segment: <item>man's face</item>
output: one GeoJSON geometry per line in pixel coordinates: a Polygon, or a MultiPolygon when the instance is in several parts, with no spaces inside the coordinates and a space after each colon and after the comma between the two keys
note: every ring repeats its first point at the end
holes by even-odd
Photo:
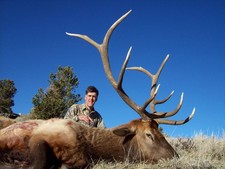
{"type": "Polygon", "coordinates": [[[90,108],[94,107],[94,105],[97,100],[97,93],[93,92],[88,92],[85,96],[85,100],[86,106],[88,106],[90,108]]]}

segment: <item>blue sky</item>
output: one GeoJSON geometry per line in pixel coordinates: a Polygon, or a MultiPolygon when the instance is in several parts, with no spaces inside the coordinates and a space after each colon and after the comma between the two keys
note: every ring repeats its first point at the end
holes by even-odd
{"type": "MultiPolygon", "coordinates": [[[[109,47],[109,54],[113,73],[116,79],[129,47],[133,47],[130,60],[127,66],[141,66],[155,74],[166,55],[170,53],[170,57],[159,79],[160,87],[157,98],[163,100],[171,91],[175,91],[173,96],[166,104],[157,106],[157,111],[171,111],[177,106],[182,92],[184,92],[184,103],[178,114],[170,118],[178,120],[185,119],[195,106],[196,110],[194,118],[187,124],[180,126],[173,126],[163,125],[164,131],[169,135],[175,137],[183,136],[188,137],[193,136],[197,133],[220,135],[225,131],[225,73],[224,69],[225,63],[225,1],[219,0],[186,0],[158,1],[148,0],[142,1],[106,0],[48,0],[44,1],[24,0],[16,1],[0,0],[0,79],[10,79],[14,81],[17,91],[14,99],[15,103],[14,112],[28,114],[32,107],[32,98],[37,93],[39,88],[48,88],[49,73],[56,73],[58,66],[71,66],[78,77],[80,82],[77,92],[83,96],[87,85],[95,85],[100,91],[99,99],[95,107],[103,117],[107,127],[113,127],[128,122],[133,119],[139,118],[138,114],[125,104],[113,89],[105,75],[98,51],[93,47],[80,39],[67,36],[65,32],[85,34],[100,43],[109,27],[121,16],[131,9],[131,13],[117,28],[112,35],[109,47]]],[[[141,106],[149,96],[151,81],[147,76],[142,73],[133,71],[126,71],[124,79],[124,88],[128,95],[141,106]]]]}

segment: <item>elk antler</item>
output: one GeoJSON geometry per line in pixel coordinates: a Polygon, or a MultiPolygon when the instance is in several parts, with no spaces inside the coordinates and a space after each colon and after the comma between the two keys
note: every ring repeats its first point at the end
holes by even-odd
{"type": "MultiPolygon", "coordinates": [[[[151,77],[154,85],[151,90],[150,98],[146,100],[143,106],[138,106],[135,102],[131,100],[124,90],[122,86],[123,79],[127,64],[129,60],[132,47],[129,49],[119,74],[118,83],[115,79],[112,73],[109,60],[108,53],[108,46],[110,38],[112,34],[115,29],[131,12],[131,10],[130,10],[116,21],[108,30],[106,33],[104,38],[102,44],[99,44],[87,36],[85,35],[69,33],[66,32],[67,35],[77,37],[82,39],[86,41],[98,49],[99,53],[100,53],[104,69],[106,75],[111,84],[116,91],[125,102],[127,104],[134,110],[144,119],[156,119],[160,122],[166,124],[172,124],[172,122],[164,122],[167,120],[161,121],[157,118],[162,118],[169,117],[177,113],[181,107],[183,98],[183,94],[182,94],[180,103],[177,108],[173,111],[169,113],[159,113],[161,112],[156,113],[154,105],[162,103],[168,100],[172,95],[172,92],[165,100],[159,101],[155,100],[155,97],[157,93],[159,86],[160,85],[156,86],[158,79],[159,76],[168,58],[168,55],[166,58],[155,75],[153,75],[149,72],[142,68],[136,68],[138,67],[130,68],[128,69],[138,70],[144,72],[151,77]],[[151,102],[151,111],[154,113],[149,113],[146,109],[146,108],[151,102]]],[[[194,114],[194,110],[193,109],[192,115],[187,118],[186,120],[182,121],[174,122],[174,124],[183,124],[190,120],[194,114]]]]}
{"type": "MultiPolygon", "coordinates": [[[[150,104],[150,108],[151,112],[160,116],[169,117],[175,115],[180,109],[182,105],[183,101],[183,92],[181,95],[180,101],[178,105],[173,111],[169,112],[156,112],[155,105],[164,103],[170,99],[174,92],[174,91],[171,92],[169,96],[168,96],[163,100],[156,100],[155,96],[154,99],[153,97],[156,90],[157,92],[156,86],[159,77],[163,68],[169,57],[169,55],[167,55],[157,72],[158,73],[154,74],[151,73],[147,70],[141,67],[130,67],[125,69],[128,70],[136,70],[144,73],[149,76],[152,80],[152,83],[150,95],[153,99],[152,100],[150,104]]],[[[190,116],[184,120],[180,121],[170,120],[165,119],[165,120],[160,119],[156,119],[157,122],[161,124],[167,124],[176,125],[183,124],[187,122],[193,117],[195,110],[195,108],[194,108],[190,116]]]]}

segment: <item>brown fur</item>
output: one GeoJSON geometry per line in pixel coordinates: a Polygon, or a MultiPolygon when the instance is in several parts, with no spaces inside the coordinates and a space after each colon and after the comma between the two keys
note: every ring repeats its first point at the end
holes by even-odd
{"type": "Polygon", "coordinates": [[[110,129],[106,129],[90,128],[72,121],[73,120],[57,119],[51,119],[49,120],[32,120],[24,122],[19,122],[1,130],[0,131],[0,157],[8,157],[6,158],[0,158],[0,163],[3,162],[15,163],[15,161],[20,164],[27,164],[27,166],[32,166],[36,169],[46,168],[43,166],[53,167],[57,167],[62,164],[70,168],[76,168],[85,167],[89,165],[91,161],[100,160],[98,159],[122,161],[127,160],[132,161],[137,161],[156,162],[160,159],[165,158],[172,158],[176,153],[158,130],[158,124],[153,120],[134,120],[129,123],[110,129]]]}
{"type": "Polygon", "coordinates": [[[16,121],[12,119],[4,117],[5,116],[0,116],[0,129],[4,128],[14,123],[16,123],[16,121]]]}

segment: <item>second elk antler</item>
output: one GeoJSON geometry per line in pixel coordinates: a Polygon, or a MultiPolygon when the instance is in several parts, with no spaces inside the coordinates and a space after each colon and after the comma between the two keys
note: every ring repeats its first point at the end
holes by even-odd
{"type": "Polygon", "coordinates": [[[110,38],[112,34],[115,29],[131,12],[131,10],[130,10],[116,21],[108,30],[103,40],[102,44],[99,44],[87,36],[85,35],[69,33],[66,32],[67,35],[77,37],[82,39],[86,41],[92,45],[97,48],[101,56],[102,61],[105,73],[108,79],[113,87],[123,100],[144,119],[155,119],[158,123],[163,124],[167,124],[176,125],[183,124],[187,122],[193,117],[195,111],[195,107],[193,110],[190,116],[184,120],[180,121],[169,120],[165,119],[164,120],[161,118],[166,118],[175,115],[180,109],[182,105],[183,101],[183,93],[182,93],[180,101],[176,109],[170,112],[156,112],[155,107],[156,104],[160,104],[165,102],[170,99],[171,95],[172,97],[173,92],[165,99],[161,101],[155,99],[159,86],[160,85],[156,86],[160,74],[165,64],[169,57],[169,55],[165,58],[159,69],[155,75],[151,73],[145,69],[141,67],[136,67],[126,68],[129,60],[132,47],[129,49],[125,60],[120,71],[118,81],[116,81],[112,73],[109,60],[108,51],[108,46],[110,38]],[[137,70],[143,72],[149,76],[152,80],[152,85],[151,89],[150,98],[146,100],[144,104],[140,106],[133,101],[129,97],[124,90],[122,86],[123,79],[124,75],[125,69],[130,70],[137,70]],[[149,104],[150,104],[151,113],[150,111],[149,113],[146,109],[149,104]]]}

